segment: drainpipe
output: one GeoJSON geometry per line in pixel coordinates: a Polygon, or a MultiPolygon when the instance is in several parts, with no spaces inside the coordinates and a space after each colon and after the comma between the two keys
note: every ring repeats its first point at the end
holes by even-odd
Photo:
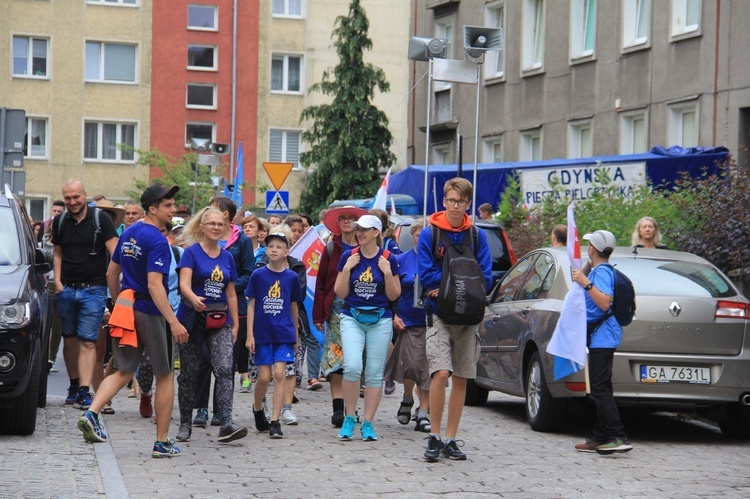
{"type": "Polygon", "coordinates": [[[721,0],[716,0],[716,14],[715,37],[714,76],[713,103],[713,130],[712,145],[717,146],[717,131],[718,95],[719,63],[720,26],[721,0]]]}
{"type": "Polygon", "coordinates": [[[232,93],[231,114],[230,155],[229,182],[234,183],[234,175],[235,167],[234,162],[236,142],[235,139],[236,129],[236,92],[237,70],[237,34],[238,0],[233,0],[233,20],[232,49],[232,93]]]}

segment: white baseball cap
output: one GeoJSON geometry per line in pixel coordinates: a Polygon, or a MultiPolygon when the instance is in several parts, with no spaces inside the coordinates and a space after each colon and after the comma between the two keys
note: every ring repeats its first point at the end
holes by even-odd
{"type": "Polygon", "coordinates": [[[613,233],[606,230],[598,230],[593,233],[583,235],[583,240],[588,240],[592,246],[602,253],[608,248],[612,250],[616,247],[616,239],[613,233]]]}

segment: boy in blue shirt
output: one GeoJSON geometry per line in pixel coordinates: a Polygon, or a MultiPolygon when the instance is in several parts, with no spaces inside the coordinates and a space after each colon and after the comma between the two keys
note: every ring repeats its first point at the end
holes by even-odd
{"type": "Polygon", "coordinates": [[[298,303],[302,298],[297,274],[284,266],[289,249],[287,236],[280,232],[273,232],[265,238],[268,264],[255,270],[251,276],[245,294],[248,299],[247,330],[247,348],[254,356],[255,364],[258,368],[258,379],[254,397],[253,410],[257,431],[269,431],[270,438],[283,438],[279,420],[285,396],[285,371],[286,365],[294,362],[295,351],[299,347],[298,324],[298,303]],[[261,405],[266,394],[273,373],[274,384],[272,419],[269,425],[261,405]]]}

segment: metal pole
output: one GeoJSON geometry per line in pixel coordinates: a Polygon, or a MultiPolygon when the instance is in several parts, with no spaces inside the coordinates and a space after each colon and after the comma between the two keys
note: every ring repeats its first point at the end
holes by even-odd
{"type": "Polygon", "coordinates": [[[3,106],[0,110],[0,171],[4,171],[5,167],[4,159],[5,153],[5,139],[6,131],[5,133],[6,123],[6,114],[7,109],[3,106]]]}
{"type": "Polygon", "coordinates": [[[474,156],[473,192],[471,208],[472,214],[471,216],[472,223],[475,221],[476,211],[475,207],[477,194],[477,181],[478,159],[479,126],[480,114],[480,100],[481,64],[477,62],[476,101],[476,114],[475,133],[474,156]]]}
{"type": "Polygon", "coordinates": [[[234,0],[233,5],[233,38],[232,61],[232,98],[231,121],[231,131],[230,135],[231,139],[230,152],[229,180],[233,183],[234,169],[234,154],[236,126],[236,94],[237,72],[237,25],[238,9],[237,0],[234,0]]]}
{"type": "Polygon", "coordinates": [[[430,147],[431,108],[432,83],[433,69],[433,59],[430,59],[428,63],[428,78],[427,101],[426,132],[425,159],[424,197],[423,202],[423,221],[425,228],[427,225],[427,212],[429,189],[429,169],[430,147]]]}

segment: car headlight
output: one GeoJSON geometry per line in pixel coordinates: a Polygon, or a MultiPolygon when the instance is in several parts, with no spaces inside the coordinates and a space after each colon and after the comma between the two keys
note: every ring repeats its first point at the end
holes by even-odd
{"type": "Polygon", "coordinates": [[[31,313],[30,312],[30,305],[27,301],[26,303],[17,303],[9,305],[0,305],[0,326],[9,327],[22,327],[26,325],[30,322],[31,313]]]}

